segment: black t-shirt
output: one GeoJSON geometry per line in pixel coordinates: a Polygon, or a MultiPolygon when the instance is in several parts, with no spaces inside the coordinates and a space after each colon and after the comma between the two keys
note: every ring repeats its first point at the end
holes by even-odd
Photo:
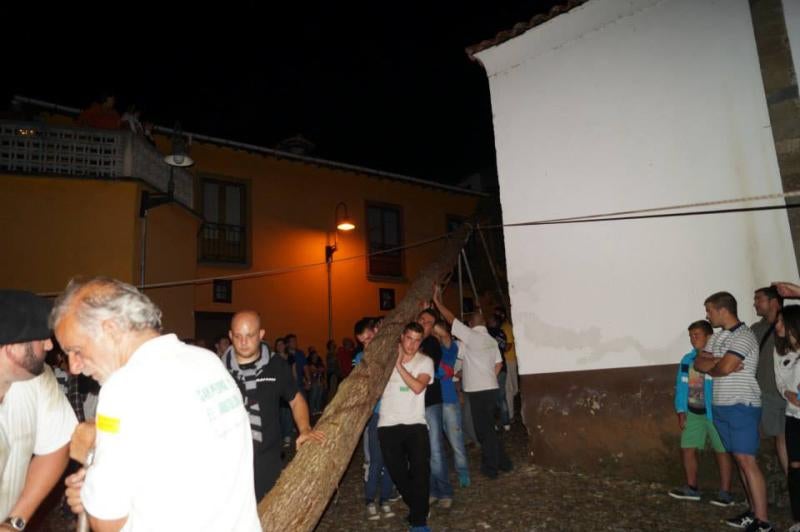
{"type": "MultiPolygon", "coordinates": [[[[256,389],[248,393],[245,389],[244,383],[236,379],[243,396],[246,409],[250,410],[249,405],[258,402],[260,411],[262,442],[253,441],[254,449],[254,454],[262,453],[280,448],[281,442],[281,434],[279,422],[279,410],[280,400],[283,399],[288,402],[294,399],[297,392],[297,387],[292,375],[290,367],[282,357],[274,355],[256,376],[256,389]]],[[[252,369],[256,363],[239,366],[243,370],[252,369]]]]}
{"type": "Polygon", "coordinates": [[[505,351],[506,351],[507,339],[505,333],[498,327],[491,327],[486,330],[498,343],[498,349],[501,355],[502,361],[502,372],[507,372],[507,365],[505,351]]]}
{"type": "Polygon", "coordinates": [[[425,397],[425,407],[432,406],[443,402],[442,397],[440,379],[435,376],[438,371],[442,356],[441,347],[438,341],[433,336],[429,336],[421,342],[420,351],[431,358],[434,363],[434,375],[433,382],[427,386],[425,397]]]}

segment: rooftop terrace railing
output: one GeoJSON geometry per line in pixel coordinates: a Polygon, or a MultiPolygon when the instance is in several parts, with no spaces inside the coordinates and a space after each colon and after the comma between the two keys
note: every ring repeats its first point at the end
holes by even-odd
{"type": "Polygon", "coordinates": [[[109,179],[130,178],[140,179],[162,192],[167,192],[171,171],[174,179],[174,196],[177,201],[190,208],[194,206],[193,175],[181,168],[173,168],[165,163],[161,154],[143,138],[129,131],[93,129],[69,126],[56,126],[35,122],[1,119],[0,124],[0,171],[10,173],[62,175],[109,179]]]}

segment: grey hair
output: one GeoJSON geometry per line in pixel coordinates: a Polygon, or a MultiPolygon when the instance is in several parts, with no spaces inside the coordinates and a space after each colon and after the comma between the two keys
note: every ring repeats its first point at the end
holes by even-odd
{"type": "Polygon", "coordinates": [[[73,310],[79,325],[88,331],[97,331],[103,321],[112,320],[119,325],[122,330],[137,331],[152,329],[160,332],[162,312],[148,297],[132,285],[107,277],[94,277],[86,279],[71,279],[64,292],[55,301],[49,320],[51,328],[54,329],[64,317],[68,310],[73,310]],[[90,286],[96,290],[83,291],[90,286]]]}

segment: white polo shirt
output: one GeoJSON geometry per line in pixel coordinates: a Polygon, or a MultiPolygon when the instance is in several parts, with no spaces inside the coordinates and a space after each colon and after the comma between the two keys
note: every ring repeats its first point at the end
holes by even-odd
{"type": "MultiPolygon", "coordinates": [[[[427,426],[425,414],[425,390],[417,394],[407,385],[395,366],[381,398],[378,427],[401,425],[407,425],[422,424],[427,426]]],[[[418,351],[411,360],[402,366],[415,378],[425,373],[430,376],[429,385],[434,379],[434,360],[418,351]]]]}
{"type": "Polygon", "coordinates": [[[471,329],[456,318],[452,324],[452,334],[462,342],[463,349],[459,349],[458,357],[462,362],[462,384],[464,392],[476,392],[499,388],[495,371],[495,364],[502,361],[497,341],[489,334],[486,326],[477,326],[471,329]]]}
{"type": "Polygon", "coordinates": [[[94,464],[89,468],[80,496],[89,514],[100,519],[111,520],[129,516],[123,531],[261,531],[257,514],[254,490],[252,445],[249,421],[237,386],[217,357],[208,350],[184,344],[171,334],[148,340],[135,351],[126,365],[112,374],[101,389],[97,409],[97,434],[94,464]]]}
{"type": "Polygon", "coordinates": [[[47,455],[59,449],[69,442],[77,422],[75,415],[66,398],[61,392],[56,379],[49,366],[45,366],[44,373],[30,380],[13,383],[0,403],[0,521],[5,520],[20,495],[25,483],[29,465],[33,455],[47,455]]]}

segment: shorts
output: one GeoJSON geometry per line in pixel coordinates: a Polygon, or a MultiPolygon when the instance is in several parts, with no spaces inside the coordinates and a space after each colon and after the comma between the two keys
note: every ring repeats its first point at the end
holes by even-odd
{"type": "Polygon", "coordinates": [[[688,448],[705,449],[707,439],[710,439],[713,450],[718,453],[722,453],[726,452],[726,448],[724,447],[713,422],[704,415],[687,412],[686,423],[681,435],[681,448],[685,449],[688,448]]]}
{"type": "Polygon", "coordinates": [[[786,401],[762,399],[762,412],[760,428],[762,437],[775,437],[784,434],[785,430],[785,419],[786,401]]]}
{"type": "Polygon", "coordinates": [[[725,406],[713,406],[713,413],[714,423],[725,449],[729,452],[737,454],[756,455],[759,447],[759,424],[761,416],[761,407],[740,404],[725,406]]]}

